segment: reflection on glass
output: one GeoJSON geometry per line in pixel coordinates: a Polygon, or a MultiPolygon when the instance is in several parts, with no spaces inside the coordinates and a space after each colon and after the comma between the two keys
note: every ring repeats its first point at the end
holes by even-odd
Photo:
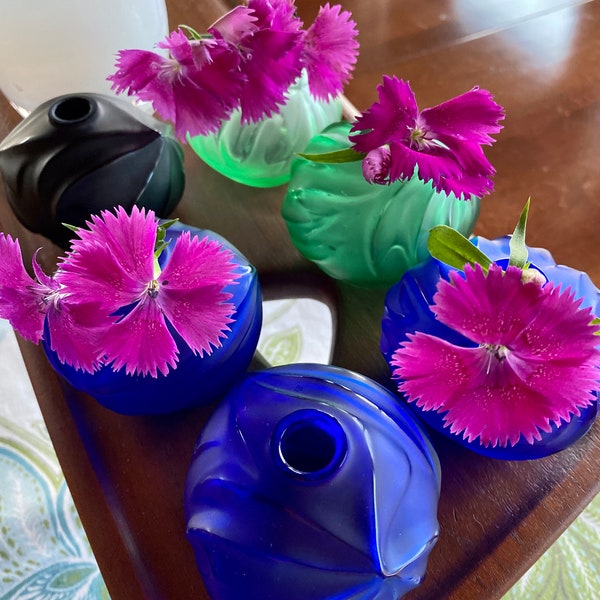
{"type": "Polygon", "coordinates": [[[475,38],[494,34],[502,47],[497,51],[511,54],[503,54],[507,61],[516,59],[527,64],[527,68],[533,71],[543,71],[544,78],[555,79],[560,75],[569,58],[572,44],[576,35],[579,18],[579,6],[554,6],[547,0],[524,0],[518,3],[493,0],[482,2],[478,0],[454,0],[453,6],[458,24],[465,33],[475,38]]]}

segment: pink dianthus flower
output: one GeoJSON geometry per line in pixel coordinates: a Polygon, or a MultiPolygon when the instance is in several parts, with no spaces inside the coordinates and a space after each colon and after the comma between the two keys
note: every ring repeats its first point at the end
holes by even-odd
{"type": "Polygon", "coordinates": [[[173,32],[157,46],[168,51],[168,58],[150,51],[140,50],[122,50],[118,53],[117,72],[107,78],[113,82],[112,88],[116,93],[127,92],[129,96],[136,95],[140,100],[151,102],[155,110],[162,119],[173,124],[176,137],[184,142],[186,136],[205,135],[216,131],[238,105],[239,98],[246,80],[239,68],[240,58],[234,47],[223,40],[208,37],[189,40],[180,28],[173,32]]]}
{"type": "Polygon", "coordinates": [[[358,117],[351,130],[351,140],[356,151],[366,154],[363,171],[365,177],[369,182],[386,183],[408,179],[416,175],[425,182],[431,182],[435,190],[460,197],[481,196],[493,190],[492,176],[496,172],[480,147],[485,144],[490,145],[495,140],[490,136],[502,129],[498,122],[504,118],[503,109],[493,99],[489,92],[476,87],[467,92],[434,107],[419,111],[415,96],[408,83],[395,77],[385,76],[378,88],[379,101],[358,117]]]}
{"type": "Polygon", "coordinates": [[[116,370],[125,367],[127,373],[151,374],[155,378],[158,371],[166,375],[169,369],[176,367],[178,351],[171,329],[175,330],[196,354],[210,353],[212,347],[219,347],[236,307],[226,301],[232,296],[223,289],[237,278],[231,252],[222,248],[218,242],[196,237],[185,231],[178,236],[163,267],[155,259],[158,225],[153,212],[133,208],[130,216],[120,206],[114,214],[106,210],[99,216],[93,216],[87,230],[79,229],[79,239],[73,240],[71,249],[61,264],[57,279],[81,302],[98,302],[106,319],[106,329],[102,341],[104,361],[116,370]]]}
{"type": "Polygon", "coordinates": [[[17,241],[12,239],[10,235],[0,234],[0,317],[7,319],[11,325],[22,337],[36,343],[42,339],[46,324],[50,335],[50,345],[62,362],[67,362],[76,368],[92,372],[99,367],[98,349],[99,327],[104,321],[98,316],[98,301],[82,302],[75,299],[60,284],[56,279],[45,274],[37,262],[38,250],[34,256],[32,263],[35,279],[31,278],[24,268],[21,250],[17,241]],[[86,335],[81,335],[82,327],[87,331],[86,335]]]}
{"type": "Polygon", "coordinates": [[[450,273],[450,281],[440,280],[431,309],[439,320],[475,343],[476,347],[457,346],[435,336],[417,332],[395,352],[392,362],[400,390],[408,400],[426,411],[433,410],[444,413],[444,421],[452,434],[461,434],[468,441],[479,439],[484,446],[515,445],[522,436],[529,444],[541,438],[541,432],[550,432],[552,424],[570,421],[571,417],[596,400],[594,394],[600,379],[600,353],[597,347],[599,326],[592,323],[594,316],[590,309],[580,309],[581,300],[576,300],[570,290],[563,291],[549,282],[542,286],[538,281],[523,283],[521,268],[510,266],[504,271],[493,263],[486,275],[480,266],[465,266],[464,274],[454,271],[450,273]]]}
{"type": "Polygon", "coordinates": [[[247,6],[239,5],[214,22],[203,35],[188,28],[192,40],[180,29],[171,33],[158,47],[168,51],[167,57],[154,52],[128,49],[118,52],[117,71],[109,77],[114,91],[137,96],[140,100],[151,102],[158,116],[173,124],[177,138],[183,142],[190,136],[213,134],[235,110],[240,110],[242,124],[257,122],[278,112],[288,100],[288,90],[306,68],[311,94],[318,99],[326,99],[338,95],[348,80],[357,58],[356,27],[349,14],[338,6],[323,6],[313,24],[306,31],[297,15],[294,0],[248,0],[247,6]]]}
{"type": "MultiPolygon", "coordinates": [[[[279,111],[281,105],[285,104],[287,91],[301,73],[302,22],[296,15],[293,0],[249,0],[247,8],[254,20],[245,27],[237,27],[235,37],[230,34],[228,38],[237,48],[240,54],[240,69],[248,84],[243,87],[239,97],[242,123],[256,122],[279,111]]],[[[224,36],[223,24],[220,19],[208,31],[213,34],[224,36]]],[[[225,19],[224,24],[229,26],[229,19],[225,19]]]]}

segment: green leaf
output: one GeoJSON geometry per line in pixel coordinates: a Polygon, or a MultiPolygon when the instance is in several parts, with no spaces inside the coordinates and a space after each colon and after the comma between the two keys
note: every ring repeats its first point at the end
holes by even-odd
{"type": "Polygon", "coordinates": [[[158,243],[155,247],[154,255],[156,259],[158,259],[162,252],[169,244],[169,242],[164,241],[159,244],[158,243]]]}
{"type": "Polygon", "coordinates": [[[78,231],[79,227],[66,223],[61,223],[63,226],[72,231],[76,233],[78,231]]]}
{"type": "Polygon", "coordinates": [[[213,37],[209,34],[201,34],[193,28],[189,26],[184,24],[180,24],[177,28],[181,29],[189,35],[190,39],[195,40],[205,39],[209,39],[213,37]]]}
{"type": "Polygon", "coordinates": [[[451,227],[444,225],[440,225],[431,229],[428,241],[428,248],[431,255],[435,258],[455,268],[462,270],[466,264],[476,265],[477,264],[481,265],[486,274],[492,262],[489,258],[463,235],[451,227]]]}
{"type": "Polygon", "coordinates": [[[527,264],[528,252],[525,242],[526,226],[530,202],[530,199],[528,199],[523,209],[518,223],[510,240],[509,244],[510,250],[509,265],[516,266],[523,269],[527,264]]]}
{"type": "Polygon", "coordinates": [[[170,220],[161,221],[157,229],[157,233],[154,252],[155,260],[157,260],[160,255],[165,248],[169,243],[168,241],[165,241],[166,235],[166,230],[174,224],[178,222],[179,219],[175,218],[170,220]]]}
{"type": "MultiPolygon", "coordinates": [[[[596,317],[590,323],[590,325],[600,325],[600,318],[596,317]]],[[[600,335],[600,330],[598,330],[593,334],[597,335],[600,335]]]]}
{"type": "Polygon", "coordinates": [[[313,162],[330,163],[338,163],[355,162],[363,159],[367,154],[355,151],[353,148],[347,148],[339,150],[323,153],[311,154],[299,153],[299,156],[313,162]]]}
{"type": "Polygon", "coordinates": [[[179,221],[178,217],[173,219],[160,221],[158,228],[160,230],[162,230],[162,234],[164,237],[164,232],[170,227],[178,222],[179,221]]]}

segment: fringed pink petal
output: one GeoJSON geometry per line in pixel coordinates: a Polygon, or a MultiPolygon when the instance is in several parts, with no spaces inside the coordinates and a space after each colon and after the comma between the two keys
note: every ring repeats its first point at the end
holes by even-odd
{"type": "Polygon", "coordinates": [[[238,45],[246,36],[251,35],[257,31],[258,27],[256,23],[258,19],[254,14],[254,10],[246,6],[238,5],[217,20],[212,26],[207,29],[208,33],[219,36],[227,42],[238,45]]]}
{"type": "Polygon", "coordinates": [[[600,354],[596,350],[579,361],[560,360],[538,361],[526,361],[512,355],[508,359],[511,367],[525,386],[529,389],[543,396],[552,410],[551,421],[558,424],[562,421],[569,422],[572,415],[578,415],[581,408],[585,408],[595,401],[596,397],[593,392],[598,390],[600,386],[600,354]]]}
{"type": "Polygon", "coordinates": [[[118,93],[125,93],[130,96],[135,95],[145,101],[155,99],[148,93],[153,81],[160,75],[173,69],[175,65],[166,58],[156,53],[149,51],[132,49],[119,51],[117,55],[116,72],[107,78],[112,84],[112,90],[118,93]]]}
{"type": "Polygon", "coordinates": [[[112,211],[106,210],[97,215],[92,215],[87,227],[78,229],[77,233],[78,237],[72,240],[69,256],[69,263],[78,260],[83,253],[92,254],[98,246],[106,246],[115,256],[119,263],[123,265],[123,269],[130,273],[132,278],[145,279],[152,276],[153,270],[153,254],[158,226],[154,212],[146,209],[133,206],[129,214],[124,207],[118,206],[112,211]]]}
{"type": "MultiPolygon", "coordinates": [[[[48,275],[44,272],[37,259],[39,253],[41,249],[37,249],[33,255],[32,262],[32,267],[35,277],[39,283],[40,291],[45,291],[46,294],[51,290],[58,291],[60,287],[59,283],[55,279],[54,277],[48,275]]],[[[27,274],[27,280],[29,280],[29,276],[27,274]]],[[[25,283],[26,279],[21,280],[25,283]]]]}
{"type": "Polygon", "coordinates": [[[477,376],[482,357],[479,348],[460,348],[444,340],[428,334],[417,332],[395,352],[391,363],[395,368],[393,372],[394,378],[399,379],[399,390],[406,395],[408,400],[425,410],[443,410],[448,399],[461,389],[473,387],[473,378],[477,376]]]}
{"type": "Polygon", "coordinates": [[[144,292],[147,282],[133,278],[131,273],[127,272],[107,246],[97,246],[93,252],[86,252],[81,254],[76,261],[65,262],[57,276],[71,295],[81,302],[99,302],[108,315],[137,300],[144,292]]]}
{"type": "Polygon", "coordinates": [[[551,427],[549,423],[553,415],[552,408],[545,397],[529,389],[516,381],[512,387],[485,385],[472,390],[460,390],[448,404],[448,411],[444,416],[444,421],[452,434],[462,434],[465,439],[470,442],[477,440],[484,446],[513,446],[523,437],[529,444],[541,438],[541,432],[550,431],[551,427]]]}
{"type": "Polygon", "coordinates": [[[170,368],[176,368],[178,351],[174,338],[167,328],[164,317],[155,300],[148,296],[144,301],[140,302],[122,319],[112,327],[109,333],[102,341],[102,347],[105,354],[105,362],[110,365],[116,371],[125,368],[127,374],[136,374],[158,376],[158,372],[167,375],[170,368]]]}
{"type": "Polygon", "coordinates": [[[224,249],[220,243],[206,237],[201,239],[184,232],[177,240],[172,252],[158,279],[160,286],[157,300],[167,319],[191,348],[200,354],[211,353],[213,348],[221,345],[221,339],[225,336],[235,308],[233,304],[225,302],[232,296],[223,291],[226,286],[234,282],[239,275],[234,272],[235,265],[232,261],[232,253],[224,249]]]}
{"type": "Polygon", "coordinates": [[[593,334],[600,330],[600,325],[591,323],[594,316],[590,309],[580,309],[581,300],[575,300],[574,295],[570,290],[562,291],[551,283],[544,285],[543,309],[537,312],[532,320],[511,346],[511,353],[507,358],[512,368],[526,385],[547,397],[554,407],[555,414],[552,421],[558,424],[561,420],[568,422],[573,414],[579,414],[579,409],[588,406],[596,397],[591,393],[600,387],[600,351],[598,347],[598,337],[593,334]]]}
{"type": "Polygon", "coordinates": [[[447,193],[453,192],[457,197],[472,195],[480,198],[493,190],[493,177],[496,170],[486,157],[480,145],[472,142],[457,141],[451,138],[445,138],[439,135],[438,138],[447,148],[458,168],[459,173],[455,176],[444,175],[440,180],[439,187],[447,193]]]}
{"type": "Polygon", "coordinates": [[[410,129],[415,126],[418,115],[418,108],[415,96],[408,83],[395,77],[384,76],[382,83],[377,88],[379,100],[372,105],[368,110],[358,117],[352,127],[350,140],[354,143],[355,150],[366,153],[374,149],[385,145],[392,140],[407,143],[410,129]]]}
{"type": "Polygon", "coordinates": [[[242,63],[241,68],[244,75],[249,83],[245,85],[240,96],[240,104],[242,123],[257,122],[280,112],[280,107],[287,102],[287,94],[290,87],[301,75],[302,65],[300,59],[300,49],[299,42],[301,38],[300,32],[282,32],[265,30],[257,33],[251,38],[251,45],[248,49],[248,55],[252,57],[242,63]]]}
{"type": "Polygon", "coordinates": [[[47,318],[48,328],[50,335],[50,346],[60,361],[85,372],[92,373],[102,366],[102,358],[101,341],[104,335],[109,334],[109,329],[116,319],[102,319],[98,305],[76,303],[71,305],[66,301],[60,301],[48,311],[47,318]]]}
{"type": "Polygon", "coordinates": [[[73,240],[70,252],[62,262],[56,278],[76,298],[82,302],[101,303],[109,313],[137,300],[149,282],[153,279],[154,257],[154,249],[157,231],[157,225],[153,211],[146,212],[134,206],[130,215],[120,206],[115,212],[103,211],[100,216],[93,216],[87,230],[83,229],[78,230],[79,239],[73,240]]]}
{"type": "Polygon", "coordinates": [[[416,176],[424,182],[431,182],[435,190],[441,191],[450,177],[461,177],[461,170],[453,157],[442,151],[429,154],[419,152],[406,145],[391,141],[390,146],[391,152],[390,181],[405,180],[410,179],[415,173],[415,167],[417,167],[416,176]]]}
{"type": "Polygon", "coordinates": [[[480,198],[493,190],[493,181],[490,177],[483,175],[472,176],[462,173],[459,179],[453,179],[445,177],[441,177],[438,181],[432,181],[435,190],[439,192],[444,192],[448,195],[453,194],[456,198],[464,200],[469,200],[473,198],[480,198]]]}
{"type": "Polygon", "coordinates": [[[239,97],[242,124],[256,122],[279,112],[280,108],[287,100],[287,91],[300,75],[302,70],[301,54],[302,48],[302,22],[296,15],[295,6],[293,0],[281,0],[277,2],[266,0],[249,0],[248,7],[256,18],[256,30],[245,36],[239,44],[242,55],[240,69],[247,81],[239,97]]]}
{"type": "MultiPolygon", "coordinates": [[[[0,317],[8,320],[12,327],[23,337],[35,343],[39,342],[42,338],[45,315],[47,311],[45,297],[53,292],[53,289],[36,281],[30,277],[25,269],[19,244],[11,236],[0,233],[0,317]]],[[[54,284],[51,279],[43,274],[45,282],[54,284]]],[[[34,269],[41,271],[34,257],[34,269]]]]}
{"type": "Polygon", "coordinates": [[[240,99],[247,82],[246,74],[240,69],[241,60],[237,49],[230,44],[221,41],[207,45],[201,40],[190,42],[190,53],[189,62],[182,71],[181,76],[172,81],[172,116],[168,119],[173,123],[176,136],[180,141],[185,142],[187,136],[205,135],[216,132],[224,120],[228,119],[240,103],[240,99]],[[195,58],[198,46],[202,46],[210,56],[201,66],[195,58]]]}
{"type": "Polygon", "coordinates": [[[357,60],[359,44],[356,39],[358,33],[356,25],[348,11],[342,11],[339,5],[331,7],[328,3],[321,7],[317,17],[304,35],[303,54],[303,61],[307,71],[310,91],[314,97],[324,100],[334,97],[341,93],[345,85],[350,79],[351,73],[357,60]]]}
{"type": "Polygon", "coordinates": [[[43,334],[44,322],[47,308],[43,301],[41,295],[37,294],[30,289],[24,288],[17,289],[0,286],[0,317],[7,320],[10,324],[22,337],[31,341],[37,344],[42,338],[43,334]]]}
{"type": "Polygon", "coordinates": [[[490,144],[494,141],[491,135],[499,132],[502,128],[500,121],[504,119],[504,109],[494,101],[492,94],[488,91],[475,87],[469,91],[431,108],[424,109],[421,114],[422,119],[426,122],[428,129],[438,134],[455,138],[467,142],[473,142],[477,144],[490,144]]]}
{"type": "Polygon", "coordinates": [[[417,153],[413,151],[408,147],[402,144],[397,144],[392,142],[389,146],[390,150],[389,152],[388,171],[388,184],[400,180],[404,181],[409,179],[415,174],[417,165],[418,157],[417,153]]]}
{"type": "Polygon", "coordinates": [[[477,439],[484,445],[514,445],[522,435],[531,442],[539,437],[539,430],[548,430],[550,421],[554,414],[552,405],[540,394],[524,385],[505,362],[499,362],[483,348],[469,348],[459,347],[429,335],[419,333],[396,352],[394,363],[397,367],[393,374],[399,379],[399,389],[406,397],[409,402],[414,402],[424,410],[436,410],[445,414],[444,421],[453,434],[462,434],[469,441],[477,439]]]}
{"type": "Polygon", "coordinates": [[[23,260],[21,250],[18,241],[13,239],[11,236],[0,232],[0,256],[2,260],[0,260],[0,288],[22,287],[33,284],[34,280],[28,275],[23,264],[23,260]]]}
{"type": "Polygon", "coordinates": [[[590,335],[590,331],[600,331],[600,325],[590,325],[595,316],[589,308],[581,310],[581,299],[576,300],[573,292],[569,289],[563,291],[549,281],[543,288],[543,310],[535,312],[532,319],[512,346],[513,350],[524,358],[539,359],[546,361],[556,360],[561,362],[572,361],[576,363],[587,360],[591,353],[595,354],[600,338],[590,335]]]}
{"type": "Polygon", "coordinates": [[[474,342],[480,344],[511,344],[536,315],[543,295],[541,288],[534,283],[524,285],[521,281],[522,269],[510,266],[505,272],[499,265],[491,265],[486,276],[480,265],[466,265],[463,273],[456,271],[450,272],[450,281],[441,280],[433,300],[432,310],[438,319],[474,342]]]}
{"type": "MultiPolygon", "coordinates": [[[[437,134],[436,141],[441,143],[447,152],[460,167],[463,176],[470,177],[492,177],[495,173],[495,169],[487,158],[480,144],[443,136],[437,134]]],[[[433,147],[435,150],[436,144],[433,147]]]]}
{"type": "Polygon", "coordinates": [[[211,354],[213,349],[221,346],[222,340],[230,330],[228,326],[233,320],[232,316],[235,311],[235,306],[231,303],[224,302],[231,296],[224,293],[220,287],[212,285],[202,287],[192,290],[170,290],[165,287],[161,288],[158,300],[164,314],[173,327],[177,331],[192,350],[200,355],[211,354]]]}
{"type": "Polygon", "coordinates": [[[240,276],[234,272],[236,264],[232,262],[233,254],[227,250],[216,240],[211,240],[207,237],[202,238],[191,236],[189,231],[184,231],[177,239],[168,260],[162,270],[158,280],[165,289],[192,289],[204,286],[215,286],[222,289],[240,276]]]}

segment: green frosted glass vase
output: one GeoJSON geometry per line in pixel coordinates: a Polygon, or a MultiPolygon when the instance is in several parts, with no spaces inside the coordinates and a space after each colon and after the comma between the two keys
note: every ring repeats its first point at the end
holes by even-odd
{"type": "Polygon", "coordinates": [[[337,99],[328,102],[318,101],[313,98],[309,91],[307,78],[305,74],[289,88],[287,103],[282,107],[280,112],[257,123],[241,124],[241,113],[237,111],[225,122],[217,133],[204,136],[196,136],[189,139],[190,146],[202,160],[214,169],[234,181],[254,187],[272,187],[288,183],[290,176],[290,166],[295,154],[305,148],[310,139],[329,125],[340,120],[342,111],[341,102],[337,99]]]}
{"type": "MultiPolygon", "coordinates": [[[[302,255],[315,263],[331,277],[365,287],[388,287],[398,281],[407,270],[429,257],[427,242],[430,228],[441,224],[454,227],[467,237],[472,233],[479,213],[480,199],[460,200],[451,195],[435,192],[430,183],[426,184],[415,177],[405,182],[396,182],[389,185],[368,184],[363,177],[360,161],[344,163],[317,163],[299,157],[292,162],[291,178],[282,208],[282,214],[293,242],[302,255]]],[[[306,149],[305,153],[323,153],[349,147],[350,123],[340,122],[332,125],[311,140],[306,149]]]]}

